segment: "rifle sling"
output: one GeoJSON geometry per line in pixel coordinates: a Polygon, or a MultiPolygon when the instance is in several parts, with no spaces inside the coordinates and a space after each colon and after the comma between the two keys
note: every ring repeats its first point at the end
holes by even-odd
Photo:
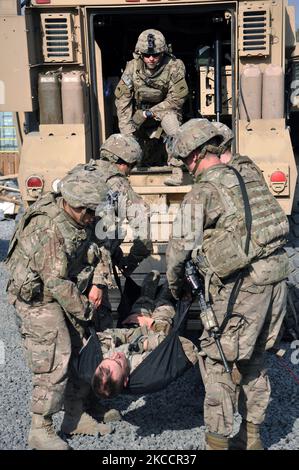
{"type": "MultiPolygon", "coordinates": [[[[252,219],[252,214],[250,204],[246,187],[244,180],[239,172],[232,166],[228,165],[228,166],[235,174],[239,182],[240,188],[242,195],[244,205],[245,221],[247,235],[246,236],[244,251],[247,257],[249,252],[249,246],[251,237],[252,219]]],[[[229,297],[226,314],[224,319],[219,329],[222,334],[229,320],[232,316],[234,306],[242,284],[244,271],[242,269],[238,274],[236,280],[229,297]]]]}

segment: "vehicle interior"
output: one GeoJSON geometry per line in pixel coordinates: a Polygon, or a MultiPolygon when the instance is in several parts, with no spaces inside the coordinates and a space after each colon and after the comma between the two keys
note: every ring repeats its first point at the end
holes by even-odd
{"type": "MultiPolygon", "coordinates": [[[[106,137],[115,132],[119,132],[116,110],[114,103],[114,91],[128,60],[132,60],[136,42],[139,35],[143,30],[152,28],[157,29],[163,33],[170,50],[175,56],[184,62],[186,69],[186,78],[189,89],[189,95],[184,105],[183,116],[184,122],[193,117],[206,117],[212,120],[220,119],[231,127],[233,110],[233,59],[233,18],[230,12],[229,6],[220,10],[212,7],[171,7],[154,9],[151,5],[151,14],[140,8],[103,9],[95,11],[90,15],[93,26],[92,37],[101,53],[101,63],[103,79],[103,90],[97,90],[103,93],[105,106],[105,129],[106,137]]],[[[98,66],[94,64],[94,72],[98,66]]]]}

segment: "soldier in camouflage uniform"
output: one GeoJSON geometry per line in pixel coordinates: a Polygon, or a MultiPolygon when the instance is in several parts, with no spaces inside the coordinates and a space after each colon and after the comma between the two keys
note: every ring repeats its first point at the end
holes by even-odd
{"type": "Polygon", "coordinates": [[[65,178],[77,173],[85,172],[86,178],[100,187],[102,183],[107,185],[111,191],[118,194],[118,228],[122,227],[125,218],[127,219],[133,234],[133,244],[129,254],[124,256],[120,246],[125,236],[124,231],[119,230],[114,239],[104,241],[100,238],[97,242],[100,246],[101,256],[93,274],[92,285],[88,295],[89,300],[99,310],[100,324],[100,330],[112,327],[111,307],[108,296],[108,288],[112,286],[111,270],[112,262],[118,266],[125,276],[129,276],[144,259],[149,256],[152,250],[152,244],[148,234],[149,226],[150,209],[141,197],[133,190],[128,178],[131,170],[141,158],[141,148],[133,137],[119,134],[113,134],[102,145],[100,151],[100,159],[91,161],[86,165],[79,164],[71,170],[65,178]]]}
{"type": "MultiPolygon", "coordinates": [[[[115,92],[117,112],[120,132],[126,134],[133,134],[143,143],[144,155],[144,164],[161,164],[161,161],[154,162],[155,155],[161,160],[161,148],[165,154],[160,138],[163,130],[169,136],[175,134],[182,119],[182,108],[188,94],[188,89],[185,79],[185,67],[182,61],[174,57],[168,50],[165,39],[162,33],[152,28],[141,33],[137,41],[134,54],[134,59],[127,63],[125,70],[115,92]]],[[[173,176],[164,181],[166,185],[178,185],[182,184],[183,175],[181,162],[177,159],[169,157],[168,164],[172,166],[173,176]]]]}
{"type": "MultiPolygon", "coordinates": [[[[131,311],[131,314],[124,323],[138,322],[140,326],[136,328],[125,328],[109,329],[104,332],[98,334],[104,359],[99,365],[95,372],[93,383],[93,388],[98,395],[107,398],[113,396],[121,392],[128,382],[129,376],[138,366],[165,338],[170,331],[175,313],[167,283],[163,284],[162,288],[155,299],[155,295],[160,277],[158,271],[152,271],[145,277],[141,291],[141,296],[135,303],[131,311]],[[129,347],[133,342],[139,345],[133,352],[129,347]]],[[[186,355],[190,362],[195,365],[198,361],[198,351],[194,344],[184,337],[180,337],[181,344],[186,355]]]]}
{"type": "Polygon", "coordinates": [[[171,149],[176,155],[180,155],[195,178],[193,189],[185,197],[174,225],[174,233],[167,250],[167,276],[170,289],[176,298],[180,297],[184,288],[184,263],[192,256],[205,279],[206,295],[212,304],[219,326],[223,325],[221,343],[227,359],[233,370],[232,374],[226,373],[213,338],[204,330],[201,339],[202,354],[206,357],[204,378],[206,393],[204,408],[204,417],[207,430],[205,448],[219,450],[229,448],[229,437],[233,429],[233,417],[236,405],[236,383],[240,385],[238,408],[243,420],[239,434],[230,444],[230,448],[262,449],[259,429],[264,419],[270,396],[270,385],[264,363],[264,351],[272,347],[279,334],[286,308],[286,285],[284,280],[287,276],[289,268],[287,255],[282,248],[285,243],[288,232],[288,221],[279,205],[266,186],[261,182],[260,174],[243,169],[242,175],[248,196],[252,221],[248,236],[245,205],[238,177],[233,170],[220,162],[219,155],[223,152],[218,130],[206,120],[194,119],[183,125],[171,149]],[[185,212],[191,214],[189,230],[185,231],[186,222],[179,235],[178,224],[185,212]]]}
{"type": "Polygon", "coordinates": [[[52,415],[60,410],[67,382],[69,361],[74,340],[78,347],[82,346],[85,325],[92,319],[92,313],[88,300],[78,288],[77,283],[81,273],[88,265],[88,251],[94,237],[94,229],[92,225],[95,219],[95,211],[99,203],[103,203],[106,199],[108,189],[103,185],[99,188],[81,178],[79,184],[76,176],[61,187],[61,195],[49,193],[39,199],[26,212],[20,221],[10,244],[7,260],[7,265],[11,275],[8,287],[9,299],[16,309],[29,367],[33,374],[33,387],[31,408],[32,422],[28,440],[30,447],[38,449],[47,449],[64,450],[69,448],[66,442],[55,434],[52,423],[52,415]]]}
{"type": "MultiPolygon", "coordinates": [[[[233,133],[229,127],[220,122],[212,124],[217,127],[218,131],[222,134],[224,140],[221,145],[222,149],[222,153],[220,157],[221,162],[228,164],[234,167],[239,171],[241,175],[251,173],[255,178],[259,175],[262,186],[263,184],[267,188],[267,184],[264,178],[263,173],[260,169],[249,157],[238,154],[233,154],[231,148],[234,137],[233,133]]],[[[287,335],[287,338],[296,339],[298,334],[296,327],[298,323],[295,311],[290,307],[288,309],[284,320],[283,335],[287,335]]],[[[288,288],[290,288],[290,280],[288,283],[288,288]]],[[[289,290],[287,295],[291,295],[290,290],[289,290]]]]}

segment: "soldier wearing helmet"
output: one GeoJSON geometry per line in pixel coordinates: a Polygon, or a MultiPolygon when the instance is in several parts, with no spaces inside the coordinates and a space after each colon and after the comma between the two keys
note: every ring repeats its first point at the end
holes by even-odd
{"type": "Polygon", "coordinates": [[[79,164],[67,174],[72,175],[78,172],[82,175],[84,170],[86,179],[101,187],[101,184],[107,185],[111,192],[118,194],[118,226],[115,238],[107,240],[97,240],[100,246],[101,258],[96,267],[93,275],[92,286],[88,295],[89,300],[98,310],[101,330],[112,326],[111,306],[108,295],[108,288],[112,286],[111,266],[112,262],[118,266],[125,276],[129,276],[144,259],[149,256],[152,250],[152,244],[148,236],[150,210],[144,200],[133,189],[127,177],[134,166],[140,161],[142,152],[139,143],[131,135],[113,134],[100,147],[100,159],[92,160],[86,165],[79,164]],[[122,228],[126,218],[133,232],[133,244],[129,254],[125,256],[121,250],[120,246],[126,234],[122,228]]]}
{"type": "Polygon", "coordinates": [[[206,394],[204,404],[204,418],[207,430],[206,437],[206,449],[220,450],[229,449],[263,449],[260,430],[270,398],[270,387],[264,364],[265,350],[271,348],[278,336],[286,310],[286,279],[289,268],[288,258],[283,249],[288,236],[288,221],[279,205],[257,173],[245,165],[241,167],[242,173],[222,163],[219,157],[229,143],[228,135],[207,120],[193,119],[183,125],[172,144],[171,152],[181,158],[195,178],[195,183],[191,191],[185,197],[173,226],[173,235],[167,249],[167,277],[171,291],[176,298],[184,296],[184,268],[186,260],[193,259],[205,283],[206,300],[210,302],[221,332],[221,344],[232,373],[226,372],[214,340],[205,328],[200,339],[205,371],[204,378],[206,394]],[[243,419],[239,433],[232,440],[228,440],[233,430],[234,411],[237,406],[243,419]],[[240,385],[239,400],[236,404],[236,383],[240,385]]]}
{"type": "MultiPolygon", "coordinates": [[[[120,132],[127,134],[134,134],[141,143],[143,150],[143,163],[147,165],[156,164],[161,164],[165,156],[165,149],[162,144],[161,136],[164,132],[165,137],[176,133],[182,118],[182,108],[188,94],[188,89],[185,79],[185,67],[182,61],[170,54],[163,34],[155,29],[149,29],[141,33],[137,41],[134,54],[134,59],[127,63],[127,65],[115,92],[117,113],[120,132]]],[[[182,184],[183,175],[180,160],[168,158],[168,162],[172,167],[174,175],[164,184],[177,185],[182,184]]]]}
{"type": "MultiPolygon", "coordinates": [[[[6,263],[10,273],[8,288],[10,302],[15,306],[29,366],[33,375],[33,387],[31,407],[32,419],[28,442],[31,448],[49,450],[60,450],[69,449],[68,444],[55,433],[52,422],[52,415],[61,410],[67,382],[69,361],[72,349],[81,347],[85,331],[92,318],[92,310],[86,296],[79,287],[80,276],[84,270],[91,269],[88,257],[90,247],[94,241],[94,223],[97,206],[106,202],[108,188],[103,184],[98,188],[82,175],[78,174],[69,176],[61,186],[61,194],[48,193],[36,201],[25,213],[19,223],[10,244],[6,263]]],[[[82,419],[78,414],[76,424],[79,433],[85,425],[84,432],[91,431],[97,434],[100,430],[99,425],[89,416],[85,414],[82,419]]],[[[66,412],[71,407],[65,402],[66,412]]]]}

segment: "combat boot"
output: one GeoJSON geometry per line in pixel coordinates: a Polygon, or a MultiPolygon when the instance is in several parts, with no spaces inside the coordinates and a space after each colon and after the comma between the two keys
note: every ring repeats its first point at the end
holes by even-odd
{"type": "Polygon", "coordinates": [[[228,438],[219,434],[215,433],[213,433],[207,432],[205,436],[205,450],[228,450],[228,446],[229,442],[228,438]]]}
{"type": "Polygon", "coordinates": [[[260,426],[247,421],[243,420],[240,427],[239,431],[230,441],[229,446],[229,450],[264,450],[260,435],[260,426]]]}
{"type": "Polygon", "coordinates": [[[28,441],[29,446],[33,449],[40,450],[69,450],[72,448],[55,433],[53,426],[52,420],[51,416],[45,417],[41,415],[33,414],[31,426],[29,434],[28,441]]]}
{"type": "Polygon", "coordinates": [[[173,166],[172,169],[172,175],[169,177],[165,179],[164,184],[170,186],[178,186],[182,185],[183,181],[183,171],[181,167],[177,167],[173,166]]]}
{"type": "Polygon", "coordinates": [[[77,435],[79,434],[95,436],[99,435],[103,435],[111,433],[114,430],[110,424],[99,423],[87,413],[83,411],[83,402],[80,400],[73,400],[71,401],[65,401],[65,412],[63,420],[61,427],[62,432],[68,435],[77,435]]]}
{"type": "Polygon", "coordinates": [[[61,426],[61,431],[66,434],[71,436],[76,435],[88,435],[93,436],[104,435],[109,434],[113,432],[113,427],[109,424],[99,423],[93,418],[88,414],[84,412],[81,416],[76,418],[69,415],[66,412],[61,426]]]}
{"type": "Polygon", "coordinates": [[[105,423],[117,422],[122,420],[122,417],[119,411],[116,409],[111,408],[110,410],[107,406],[103,406],[99,398],[98,399],[92,391],[91,391],[87,399],[85,408],[88,414],[89,414],[98,421],[102,421],[105,423]]]}

